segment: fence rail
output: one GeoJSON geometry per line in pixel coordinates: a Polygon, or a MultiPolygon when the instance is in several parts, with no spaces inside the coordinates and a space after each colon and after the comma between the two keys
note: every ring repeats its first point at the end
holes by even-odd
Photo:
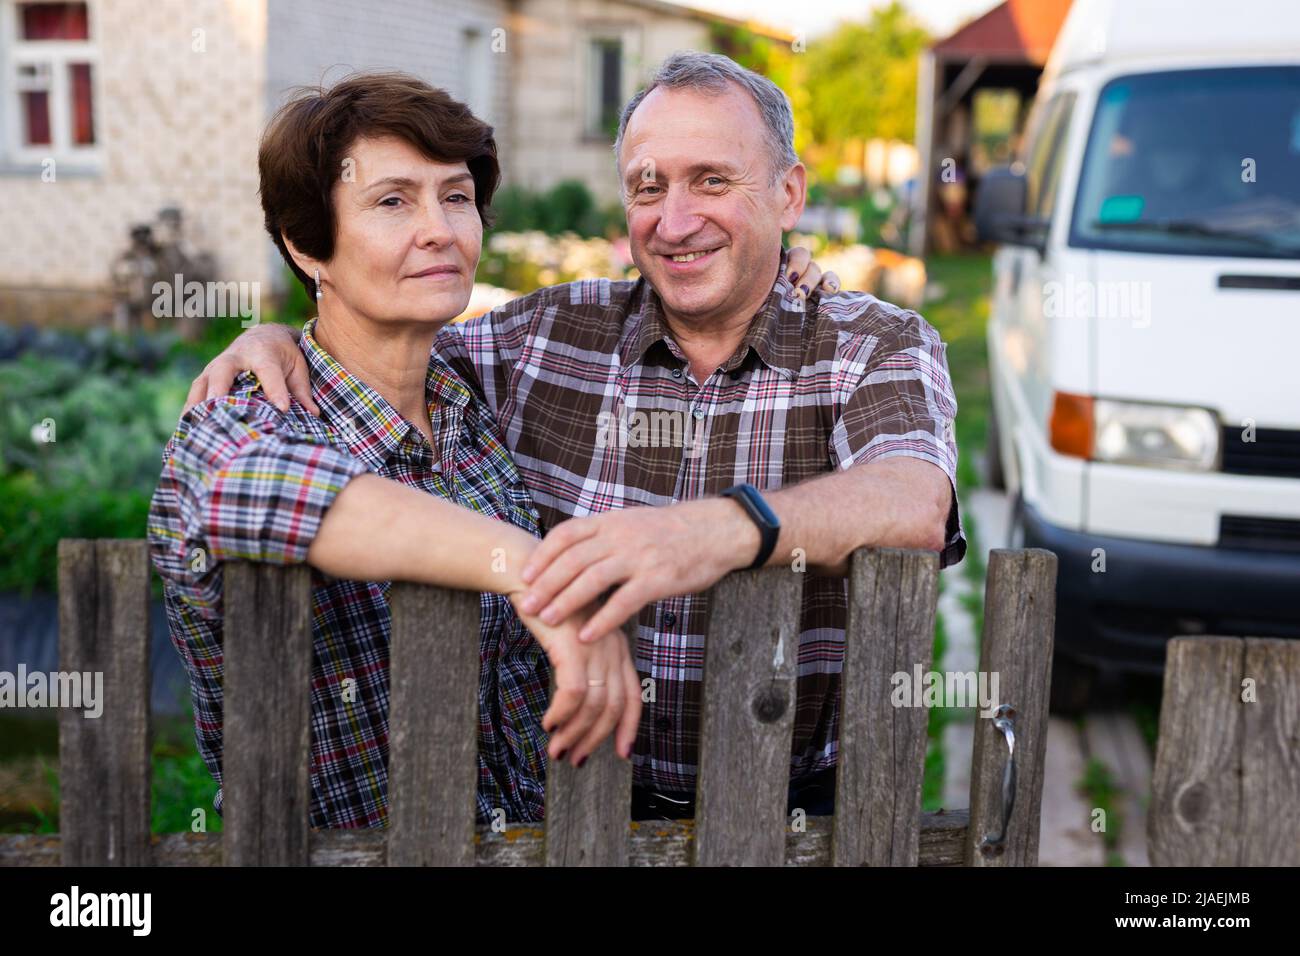
{"type": "Polygon", "coordinates": [[[970,808],[921,812],[929,709],[892,705],[892,674],[930,671],[938,590],[938,557],[931,552],[860,548],[851,558],[835,813],[792,828],[786,809],[803,575],[779,568],[731,574],[713,588],[705,661],[696,821],[629,821],[631,770],[606,741],[580,771],[560,762],[549,767],[545,824],[508,826],[503,833],[475,824],[478,642],[452,638],[478,633],[478,600],[475,594],[400,583],[391,588],[389,827],[380,830],[311,830],[308,826],[309,694],[311,591],[309,568],[232,563],[226,571],[224,786],[224,833],[150,834],[148,554],[143,540],[65,540],[60,543],[60,669],[104,672],[103,714],[92,721],[71,708],[60,711],[61,834],[0,837],[0,865],[751,865],[994,866],[1036,865],[1055,605],[1056,556],[1045,550],[994,550],[988,561],[981,671],[999,673],[1000,719],[976,721],[970,808]],[[437,656],[426,651],[442,635],[437,656]]]}

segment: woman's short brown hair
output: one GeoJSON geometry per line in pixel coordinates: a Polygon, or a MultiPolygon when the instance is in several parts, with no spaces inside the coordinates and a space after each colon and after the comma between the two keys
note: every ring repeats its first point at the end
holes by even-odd
{"type": "Polygon", "coordinates": [[[392,135],[409,143],[429,159],[447,164],[465,161],[475,183],[475,203],[485,229],[492,224],[489,203],[501,179],[492,127],[475,117],[466,105],[408,73],[356,73],[329,87],[304,87],[275,114],[261,139],[258,158],[261,200],[266,228],[289,267],[313,297],[315,281],[295,264],[285,244],[286,238],[306,255],[323,262],[333,257],[337,226],[331,190],[344,171],[344,160],[358,138],[392,135]]]}

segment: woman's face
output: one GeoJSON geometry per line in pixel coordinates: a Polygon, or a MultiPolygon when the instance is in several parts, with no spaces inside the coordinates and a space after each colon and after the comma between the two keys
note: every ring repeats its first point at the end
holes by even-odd
{"type": "Polygon", "coordinates": [[[404,140],[395,137],[359,138],[348,152],[333,193],[337,226],[333,257],[321,268],[324,299],[332,296],[353,315],[376,322],[397,321],[446,322],[463,312],[470,298],[474,275],[481,253],[482,225],[475,203],[475,185],[465,162],[447,164],[430,160],[404,140]]]}

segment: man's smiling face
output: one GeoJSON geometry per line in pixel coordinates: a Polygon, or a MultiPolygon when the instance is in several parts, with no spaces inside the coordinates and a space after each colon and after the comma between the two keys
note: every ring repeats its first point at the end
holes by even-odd
{"type": "Polygon", "coordinates": [[[697,323],[734,318],[734,312],[770,289],[779,263],[782,231],[794,228],[804,204],[804,170],[799,164],[771,186],[771,158],[764,121],[752,97],[740,87],[730,83],[722,93],[656,87],[640,103],[628,121],[619,157],[633,261],[658,293],[669,315],[697,323]]]}

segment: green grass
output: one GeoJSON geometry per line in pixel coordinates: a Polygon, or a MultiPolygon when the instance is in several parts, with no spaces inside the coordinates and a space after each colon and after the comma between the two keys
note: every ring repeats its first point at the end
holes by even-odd
{"type": "MultiPolygon", "coordinates": [[[[988,256],[934,256],[927,263],[929,281],[943,289],[940,296],[920,309],[927,321],[937,329],[947,346],[946,355],[958,405],[956,430],[959,449],[958,494],[980,484],[975,454],[984,447],[987,431],[989,392],[985,331],[988,317],[991,268],[988,256]]],[[[923,790],[923,808],[929,812],[941,807],[946,766],[941,737],[948,723],[963,718],[956,707],[931,708],[923,790]]],[[[972,585],[971,593],[962,597],[962,605],[972,616],[977,635],[982,632],[985,564],[979,553],[976,524],[969,513],[962,516],[969,547],[959,572],[972,585]]],[[[941,666],[948,643],[943,615],[936,615],[936,630],[932,661],[935,669],[941,666]]],[[[941,594],[945,584],[945,575],[940,576],[941,594]]]]}
{"type": "Polygon", "coordinates": [[[1101,833],[1107,866],[1126,866],[1119,848],[1124,821],[1118,807],[1118,799],[1121,791],[1113,779],[1109,766],[1096,757],[1091,757],[1086,765],[1083,778],[1075,786],[1088,800],[1092,808],[1104,811],[1105,828],[1101,833]]]}
{"type": "MultiPolygon", "coordinates": [[[[151,756],[152,784],[151,832],[160,834],[192,831],[196,808],[202,810],[204,828],[209,832],[221,832],[223,822],[211,805],[217,787],[194,744],[192,718],[188,715],[154,719],[151,756]]],[[[58,725],[56,719],[7,716],[0,717],[0,781],[24,780],[23,793],[31,795],[21,805],[6,805],[0,812],[0,833],[58,833],[59,825],[58,725]]]]}
{"type": "Polygon", "coordinates": [[[978,485],[979,479],[975,467],[975,453],[985,447],[990,404],[987,348],[985,335],[989,315],[992,274],[990,257],[983,255],[932,256],[927,262],[929,282],[942,287],[943,293],[937,300],[926,304],[921,311],[926,320],[938,330],[947,346],[946,356],[958,404],[956,426],[959,449],[959,490],[978,485]]]}

